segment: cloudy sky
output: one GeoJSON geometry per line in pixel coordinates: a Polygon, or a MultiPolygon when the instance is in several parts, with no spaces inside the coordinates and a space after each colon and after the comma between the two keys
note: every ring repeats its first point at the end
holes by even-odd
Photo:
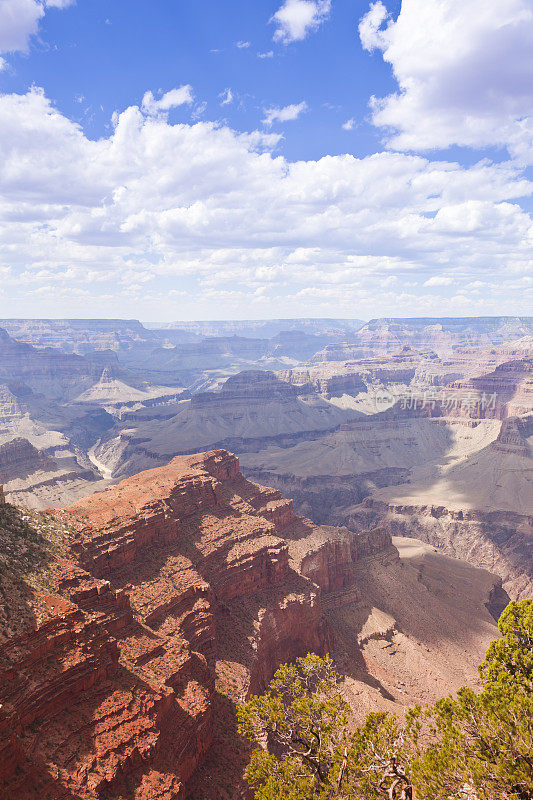
{"type": "Polygon", "coordinates": [[[133,317],[148,321],[209,318],[429,316],[533,313],[533,0],[525,0],[253,0],[150,0],[0,0],[0,316],[133,317]]]}

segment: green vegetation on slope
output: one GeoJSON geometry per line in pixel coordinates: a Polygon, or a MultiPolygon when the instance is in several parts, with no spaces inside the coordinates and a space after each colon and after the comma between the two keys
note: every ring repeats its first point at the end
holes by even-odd
{"type": "Polygon", "coordinates": [[[33,622],[39,613],[40,593],[50,593],[53,569],[63,552],[66,528],[51,515],[18,508],[9,504],[1,504],[0,509],[0,642],[20,633],[28,624],[33,622]]]}
{"type": "Polygon", "coordinates": [[[257,744],[245,773],[257,800],[369,800],[380,798],[407,800],[414,796],[422,800],[533,800],[533,600],[510,603],[499,620],[501,639],[491,644],[479,669],[484,689],[479,694],[467,688],[424,709],[417,707],[410,710],[403,721],[388,713],[370,713],[364,725],[348,733],[349,708],[338,691],[339,678],[329,657],[324,659],[311,654],[292,665],[281,666],[264,695],[253,697],[238,710],[240,734],[257,744]]]}

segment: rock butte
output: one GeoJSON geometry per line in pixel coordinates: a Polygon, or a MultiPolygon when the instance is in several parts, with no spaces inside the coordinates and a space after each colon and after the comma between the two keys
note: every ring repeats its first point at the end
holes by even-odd
{"type": "Polygon", "coordinates": [[[166,466],[147,471],[40,519],[54,532],[54,547],[42,550],[39,536],[21,538],[28,517],[7,505],[2,505],[2,550],[10,555],[11,574],[0,573],[1,589],[9,604],[0,620],[0,796],[25,800],[90,800],[126,797],[132,800],[175,800],[186,796],[209,799],[247,797],[241,774],[247,751],[235,735],[234,703],[263,688],[279,664],[311,651],[331,650],[347,674],[344,691],[362,710],[435,696],[466,681],[475,684],[474,664],[497,629],[483,603],[496,607],[506,601],[497,577],[465,566],[450,595],[457,596],[458,607],[435,605],[441,639],[435,647],[422,643],[435,632],[436,620],[424,612],[431,580],[449,584],[449,575],[438,577],[439,556],[427,556],[425,581],[417,570],[400,561],[388,533],[381,529],[355,534],[344,528],[321,527],[294,515],[292,503],[276,491],[248,482],[240,472],[237,458],[222,449],[199,455],[177,457],[166,466]],[[419,671],[397,689],[387,648],[392,640],[402,662],[414,659],[419,671]],[[39,589],[24,571],[24,558],[35,561],[42,560],[39,589]],[[390,598],[406,585],[407,603],[395,601],[404,631],[391,615],[390,598]],[[368,665],[374,665],[379,678],[371,676],[368,665]]]}

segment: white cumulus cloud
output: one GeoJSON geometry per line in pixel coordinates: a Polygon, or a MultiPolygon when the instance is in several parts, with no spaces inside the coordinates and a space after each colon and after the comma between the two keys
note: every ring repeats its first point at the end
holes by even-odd
{"type": "Polygon", "coordinates": [[[425,150],[459,145],[477,148],[486,146],[507,147],[513,157],[529,163],[533,161],[533,6],[529,0],[403,0],[398,19],[393,19],[383,2],[376,0],[360,22],[359,33],[363,47],[370,51],[379,49],[392,68],[400,90],[383,98],[372,98],[373,122],[384,129],[389,147],[405,150],[425,150]]]}
{"type": "Polygon", "coordinates": [[[181,87],[172,89],[164,94],[157,100],[151,91],[147,91],[144,96],[142,102],[142,108],[147,114],[154,115],[162,112],[166,112],[173,108],[183,105],[191,105],[194,101],[193,88],[189,85],[182,85],[181,87]]]}
{"type": "Polygon", "coordinates": [[[439,287],[444,286],[449,286],[453,284],[453,279],[451,276],[443,275],[439,275],[437,276],[433,276],[424,282],[423,286],[428,287],[435,286],[439,287]]]}
{"type": "Polygon", "coordinates": [[[95,141],[86,137],[80,127],[56,109],[41,89],[22,94],[0,94],[0,270],[4,299],[13,315],[64,315],[65,302],[74,315],[143,315],[148,318],[242,314],[243,307],[255,315],[295,316],[299,312],[321,316],[431,315],[456,313],[461,296],[469,299],[469,314],[518,313],[531,306],[533,285],[527,282],[533,258],[533,222],[517,201],[531,193],[533,187],[514,163],[461,165],[395,152],[383,152],[360,158],[349,155],[326,156],[315,161],[291,162],[271,150],[280,137],[258,132],[240,134],[226,126],[209,122],[170,124],[165,113],[150,114],[135,105],[120,112],[110,133],[95,141]],[[472,285],[481,278],[485,286],[472,285]]]}
{"type": "Polygon", "coordinates": [[[273,40],[287,44],[291,42],[305,39],[309,33],[314,31],[329,17],[331,10],[331,0],[286,0],[270,20],[277,25],[273,40]]]}
{"type": "Polygon", "coordinates": [[[19,51],[28,53],[31,37],[38,33],[39,23],[48,7],[53,7],[61,9],[73,4],[74,0],[0,0],[0,53],[10,53],[19,51]]]}
{"type": "Polygon", "coordinates": [[[292,121],[296,120],[299,116],[307,110],[307,103],[304,101],[300,103],[288,105],[284,107],[275,107],[265,108],[264,111],[265,116],[262,122],[267,126],[271,126],[276,121],[281,122],[292,121]]]}
{"type": "Polygon", "coordinates": [[[44,5],[36,0],[1,0],[0,5],[0,52],[28,51],[30,37],[37,33],[40,19],[45,15],[44,5]]]}

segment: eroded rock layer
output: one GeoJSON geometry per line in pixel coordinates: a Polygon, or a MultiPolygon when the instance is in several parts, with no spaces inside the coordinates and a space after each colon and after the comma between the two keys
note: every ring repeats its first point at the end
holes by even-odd
{"type": "Polygon", "coordinates": [[[524,599],[533,597],[533,517],[509,511],[448,508],[444,505],[418,505],[407,503],[385,502],[380,499],[368,497],[362,504],[346,514],[347,523],[356,529],[379,524],[393,536],[413,537],[439,548],[444,552],[478,566],[488,569],[502,577],[505,589],[512,598],[524,599]]]}
{"type": "Polygon", "coordinates": [[[4,505],[0,522],[1,550],[10,570],[0,576],[7,612],[0,617],[0,781],[5,796],[27,800],[90,800],[125,797],[135,800],[173,800],[185,796],[189,780],[210,749],[220,702],[215,691],[215,676],[237,675],[240,696],[262,689],[280,663],[311,651],[322,653],[330,644],[324,609],[357,597],[353,566],[361,558],[393,547],[386,532],[354,534],[345,529],[319,528],[294,514],[292,503],[273,490],[257,486],[241,476],[237,458],[223,450],[175,459],[167,466],[145,472],[50,515],[24,514],[4,505]]]}

